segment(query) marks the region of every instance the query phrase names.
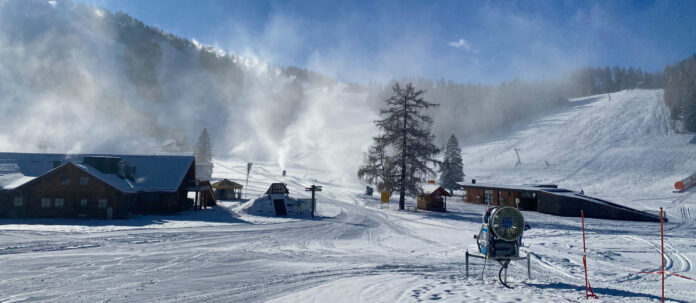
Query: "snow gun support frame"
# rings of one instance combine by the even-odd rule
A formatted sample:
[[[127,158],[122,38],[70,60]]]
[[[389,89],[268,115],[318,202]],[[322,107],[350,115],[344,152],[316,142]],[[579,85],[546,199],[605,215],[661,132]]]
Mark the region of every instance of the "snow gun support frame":
[[[501,263],[501,268],[498,276],[499,280],[505,287],[510,288],[507,284],[507,267],[511,261],[526,260],[527,272],[527,278],[531,280],[531,262],[530,258],[531,254],[530,252],[526,252],[525,256],[520,256],[512,258],[500,259],[493,259]],[[465,254],[465,268],[466,278],[470,277],[469,276],[469,270],[470,258],[475,258],[487,260],[488,258],[481,254],[471,253],[467,250]],[[484,271],[485,269],[485,262],[484,264]]]

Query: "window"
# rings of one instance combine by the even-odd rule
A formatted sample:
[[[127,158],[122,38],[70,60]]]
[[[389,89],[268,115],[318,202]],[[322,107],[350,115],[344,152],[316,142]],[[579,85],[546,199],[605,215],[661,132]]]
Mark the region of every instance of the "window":
[[[22,207],[23,203],[23,198],[21,197],[15,197],[14,200],[14,207]]]
[[[107,199],[99,199],[98,202],[98,208],[106,208],[107,204]]]
[[[62,198],[56,198],[55,201],[55,208],[63,208],[64,206],[64,199]]]
[[[89,183],[89,177],[85,177],[87,176],[83,177],[80,177],[79,180],[79,185],[82,186],[87,186]]]
[[[41,207],[44,208],[50,208],[51,204],[51,199],[49,198],[42,198],[41,201]]]
[[[493,191],[491,190],[484,190],[484,203],[488,205],[491,205],[493,201]]]
[[[88,199],[80,199],[80,206],[83,207],[87,207],[88,205]]]
[[[61,177],[61,179],[60,184],[63,185],[70,185],[70,177],[68,176],[65,176]]]

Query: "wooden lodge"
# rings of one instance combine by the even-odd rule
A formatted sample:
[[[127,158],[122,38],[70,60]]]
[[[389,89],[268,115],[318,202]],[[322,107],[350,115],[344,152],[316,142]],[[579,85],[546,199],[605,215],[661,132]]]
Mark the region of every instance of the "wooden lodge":
[[[634,209],[594,197],[587,196],[582,193],[560,188],[552,184],[510,186],[512,185],[479,184],[473,183],[471,184],[460,184],[466,192],[465,201],[472,203],[484,204],[494,206],[509,206],[516,207],[522,210],[536,211],[547,214],[571,217],[580,217],[580,210],[584,211],[585,217],[591,218],[621,220],[642,221],[659,222],[659,215]]]
[[[441,187],[426,186],[424,189],[424,193],[418,195],[417,200],[417,208],[423,210],[433,211],[446,212],[446,201],[447,197],[451,197],[451,194]]]
[[[194,202],[187,198],[189,190],[198,186],[201,197],[205,196],[206,204],[215,200],[211,190],[207,190],[200,184],[196,182],[194,156],[85,155],[10,153],[0,153],[0,217],[74,217],[111,219],[112,218],[126,218],[134,214],[169,213],[191,208]]]
[[[215,192],[216,198],[223,200],[238,200],[242,199],[242,193],[243,185],[227,179],[223,179],[213,183],[212,186]]]

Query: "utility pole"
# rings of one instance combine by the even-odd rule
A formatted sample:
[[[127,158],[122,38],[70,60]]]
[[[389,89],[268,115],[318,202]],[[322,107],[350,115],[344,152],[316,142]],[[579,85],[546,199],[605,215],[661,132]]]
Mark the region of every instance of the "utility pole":
[[[248,180],[251,168],[252,168],[253,163],[249,162],[248,164],[247,162],[247,173],[245,187],[245,198],[248,198],[248,194],[247,196],[248,190]]]
[[[315,192],[318,191],[322,191],[322,186],[311,185],[310,187],[305,188],[305,191],[311,191],[312,195],[311,213],[311,217],[314,218],[315,214],[316,205]]]

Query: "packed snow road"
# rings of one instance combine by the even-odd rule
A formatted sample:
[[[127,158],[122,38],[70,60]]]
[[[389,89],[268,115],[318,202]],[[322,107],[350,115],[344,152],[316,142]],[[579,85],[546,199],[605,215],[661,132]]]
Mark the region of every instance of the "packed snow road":
[[[157,217],[149,216],[123,221],[96,221],[54,220],[2,221],[0,240],[0,301],[111,302],[141,301],[180,302],[328,301],[383,302],[433,300],[487,302],[548,302],[551,298],[577,302],[583,296],[579,224],[572,218],[558,218],[532,213],[524,213],[535,228],[524,237],[533,252],[533,280],[527,280],[524,263],[513,264],[509,272],[515,289],[505,289],[496,282],[497,264],[490,263],[482,281],[481,262],[473,261],[470,278],[464,278],[464,251],[474,248],[472,236],[478,227],[481,206],[450,201],[450,213],[402,212],[378,208],[376,201],[346,190],[336,189],[320,197],[319,217],[312,220],[261,218],[232,212],[241,208],[239,202],[222,202],[220,206],[204,211]],[[598,247],[589,252],[590,273],[595,290],[605,302],[631,302],[656,300],[660,290],[658,277],[635,274],[640,270],[655,269],[660,258],[656,251],[659,230],[655,224],[588,220],[589,243]],[[668,269],[687,274],[692,271],[693,241],[672,236],[668,250]],[[682,281],[667,280],[682,287],[669,290],[670,298],[687,303],[696,292]],[[677,226],[668,226],[667,233],[679,233]]]

